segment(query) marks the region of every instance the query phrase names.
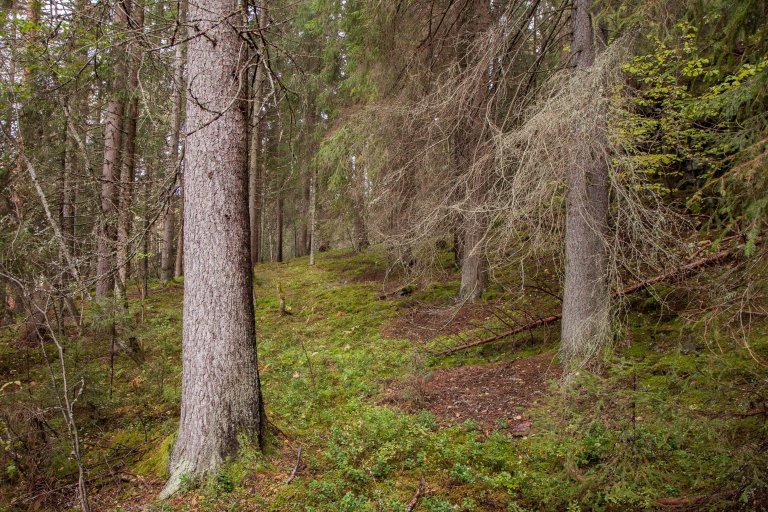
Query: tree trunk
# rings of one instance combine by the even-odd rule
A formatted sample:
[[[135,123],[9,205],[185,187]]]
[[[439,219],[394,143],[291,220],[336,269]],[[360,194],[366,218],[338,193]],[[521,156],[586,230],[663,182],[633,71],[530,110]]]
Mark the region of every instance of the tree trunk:
[[[263,96],[263,85],[264,73],[263,66],[260,62],[255,71],[254,84],[252,96],[249,155],[248,161],[249,171],[249,203],[250,241],[251,260],[254,264],[259,262],[261,238],[261,195],[262,179],[261,175],[262,153],[262,146],[261,115]]]
[[[176,248],[176,256],[174,270],[174,277],[179,278],[183,276],[184,272],[184,230],[183,207],[184,196],[183,179],[182,177],[182,183],[180,190],[182,208],[181,217],[178,229]]]
[[[354,208],[353,211],[354,245],[354,250],[357,252],[363,251],[369,244],[367,229],[363,212],[360,211],[360,208]]]
[[[133,186],[135,170],[137,120],[139,112],[138,92],[138,76],[141,57],[139,43],[134,40],[129,46],[130,67],[129,72],[129,91],[130,96],[125,119],[125,129],[120,178],[117,241],[117,290],[125,308],[128,308],[127,295],[127,281],[130,274],[130,240],[132,213]],[[144,9],[143,0],[134,0],[132,17],[136,34],[132,36],[132,40],[143,30],[144,18]]]
[[[465,221],[463,243],[463,255],[461,271],[461,283],[456,301],[472,303],[480,299],[487,288],[488,280],[488,265],[486,253],[485,238],[486,219],[482,212],[467,212]]]
[[[144,301],[148,296],[149,274],[149,254],[150,246],[151,224],[150,211],[149,204],[151,196],[151,174],[149,166],[145,166],[143,180],[144,209],[143,214],[143,226],[141,267],[141,297]]]
[[[307,170],[304,174],[302,182],[303,182],[299,224],[298,239],[296,246],[296,256],[301,257],[307,255],[309,251],[310,239],[309,230],[310,222],[311,180],[311,170]]]
[[[567,174],[565,250],[565,274],[561,336],[561,357],[566,363],[575,362],[584,363],[599,350],[608,335],[610,302],[608,272],[608,257],[603,238],[607,228],[609,201],[609,181],[607,164],[602,160],[596,160],[586,143],[586,148],[575,148]],[[587,73],[595,60],[592,22],[589,10],[591,0],[575,0],[573,16],[573,41],[574,61],[577,73]],[[580,125],[573,127],[575,141],[589,140],[595,136],[604,136],[604,132],[599,129],[594,132]],[[604,113],[594,112],[600,117]]]
[[[488,85],[485,81],[481,81],[471,101],[461,129],[457,130],[453,148],[455,164],[460,170],[471,170],[471,179],[468,186],[468,199],[462,225],[463,231],[461,273],[461,284],[456,298],[458,302],[474,302],[480,299],[487,287],[488,279],[488,267],[486,243],[486,235],[488,216],[482,210],[488,186],[486,169],[475,169],[477,149],[484,139],[484,120],[489,99]],[[471,19],[467,22],[465,31],[469,41],[481,35],[491,24],[490,3],[486,0],[473,0],[472,5]],[[470,59],[469,51],[473,47],[467,43],[459,52],[459,58],[463,68],[467,66]]]
[[[102,169],[100,198],[101,206],[101,218],[99,222],[97,256],[96,297],[105,297],[114,287],[114,253],[116,237],[115,217],[117,200],[115,182],[119,168],[125,105],[121,89],[126,78],[124,49],[120,43],[114,45],[115,61],[114,77],[111,92],[112,96],[107,106],[104,134],[104,153]],[[126,30],[128,26],[128,15],[131,3],[118,0],[115,3],[115,24],[118,30]]]
[[[284,201],[282,190],[279,194],[277,204],[277,261],[282,263],[284,257],[283,253],[284,235]]]
[[[64,143],[63,166],[61,180],[60,219],[59,219],[62,235],[70,255],[74,256],[75,252],[75,188],[74,171],[76,160],[74,146],[71,139],[68,135],[67,123],[69,123],[68,114],[65,113],[64,136],[63,135]],[[68,270],[63,273],[64,279],[63,284],[65,288],[70,280],[74,278]],[[64,255],[60,255],[65,268],[67,267]]]
[[[182,349],[183,370],[180,427],[171,458],[171,476],[161,496],[166,497],[178,490],[183,475],[195,478],[212,471],[237,450],[240,437],[263,439],[265,420],[259,378],[255,334],[252,270],[249,237],[246,120],[237,99],[245,74],[240,58],[242,43],[238,30],[243,20],[235,15],[243,6],[238,0],[210,0],[204,4],[190,3],[189,19],[195,20],[194,29],[206,37],[192,37],[188,44],[189,79],[186,110],[190,134],[187,140],[184,201],[184,264],[185,268]]]
[[[185,180],[183,172],[179,175],[179,183],[180,213],[177,232],[176,243],[176,250],[174,270],[174,277],[179,278],[183,276],[184,270],[184,215],[183,211],[184,207],[184,202]]]
[[[184,47],[183,43],[178,43],[175,49],[173,102],[171,143],[170,152],[170,162],[173,167],[172,172],[178,175],[181,169],[180,152],[182,121],[184,78]],[[163,223],[163,239],[161,249],[161,282],[165,283],[174,277],[175,266],[174,247],[175,224],[176,190],[174,186],[168,198]],[[179,4],[178,18],[180,21],[186,19],[186,0],[181,0]]]
[[[310,239],[309,258],[309,265],[314,267],[315,261],[315,257],[317,250],[317,183],[317,173],[315,168],[313,165],[310,177],[310,191],[309,214],[309,222],[310,228],[309,235]]]
[[[353,231],[353,244],[355,252],[359,252],[368,247],[369,243],[366,221],[366,191],[365,174],[363,166],[359,165],[355,157],[351,162],[352,167],[353,181],[352,199]]]

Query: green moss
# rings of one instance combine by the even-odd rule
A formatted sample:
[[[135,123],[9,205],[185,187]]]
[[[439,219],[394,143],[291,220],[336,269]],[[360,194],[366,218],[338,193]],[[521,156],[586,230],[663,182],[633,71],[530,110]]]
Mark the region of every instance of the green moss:
[[[639,510],[653,506],[658,497],[706,494],[729,486],[723,479],[740,467],[748,490],[757,489],[758,470],[768,464],[766,456],[753,450],[766,435],[762,417],[736,417],[754,406],[752,400],[764,390],[764,372],[741,342],[655,311],[630,313],[619,343],[600,372],[582,372],[567,387],[552,381],[552,391],[524,413],[534,423],[529,436],[512,438],[504,431],[483,433],[471,422],[444,428],[429,411],[407,412],[381,404],[382,392],[402,381],[440,367],[486,363],[557,351],[557,329],[537,331],[512,343],[506,340],[439,359],[423,354],[457,340],[440,339],[424,344],[382,337],[382,326],[399,313],[397,308],[413,299],[439,305],[452,303],[459,281],[434,282],[404,299],[379,300],[380,282],[360,278],[383,273],[387,258],[378,248],[357,255],[338,251],[320,254],[314,268],[304,259],[256,266],[255,292],[259,355],[268,418],[292,441],[291,449],[281,449],[282,435],[261,455],[249,440],[242,440],[240,453],[195,491],[193,510],[253,509],[278,511],[403,510],[423,477],[430,491],[418,505],[422,510]],[[110,370],[102,357],[108,338],[102,331],[67,340],[73,383],[82,376],[88,385],[79,400],[78,423],[86,440],[84,451],[89,465],[133,449],[142,455],[128,459],[131,470],[144,477],[165,478],[180,401],[181,286],[175,283],[153,289],[145,303],[132,305],[133,331],[145,349],[147,359],[140,365],[125,357],[116,358],[112,398],[109,393]],[[555,298],[521,290],[517,271],[497,274],[489,295],[504,300],[509,307],[544,313],[558,308]],[[754,355],[768,356],[766,326],[758,325],[747,340]],[[72,472],[72,461],[63,438],[52,459],[62,479]],[[291,485],[284,485],[298,444],[303,446],[301,471]],[[45,383],[47,371],[39,355],[32,350],[30,377]],[[17,353],[0,347],[7,372],[18,366]],[[278,310],[277,282],[293,314],[281,316]],[[35,399],[51,406],[55,398],[38,386]],[[493,316],[483,320],[485,327],[499,332],[504,325]],[[461,333],[467,339],[489,334],[480,327]],[[260,485],[270,491],[262,497],[252,490]]]
[[[175,433],[165,437],[153,448],[145,453],[139,461],[133,465],[133,469],[137,474],[144,477],[163,478],[168,478],[168,468],[171,451],[176,437]]]

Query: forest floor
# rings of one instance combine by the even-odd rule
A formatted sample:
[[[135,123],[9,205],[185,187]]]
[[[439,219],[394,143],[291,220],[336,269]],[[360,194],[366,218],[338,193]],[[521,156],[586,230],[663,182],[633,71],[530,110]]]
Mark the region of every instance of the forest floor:
[[[514,273],[500,272],[481,304],[459,308],[451,304],[459,282],[449,261],[435,281],[411,283],[394,276],[384,287],[385,256],[374,249],[361,254],[322,253],[313,269],[304,257],[285,264],[258,265],[255,278],[256,314],[262,380],[271,434],[265,454],[245,442],[238,457],[210,478],[166,502],[157,502],[178,418],[179,398],[182,283],[153,288],[146,302],[133,301],[120,336],[137,338],[145,353],[141,362],[121,355],[110,370],[108,314],[96,304],[88,307],[86,335],[69,334],[66,355],[70,383],[85,382],[76,410],[94,510],[215,511],[263,510],[360,511],[441,511],[763,509],[766,505],[768,371],[758,361],[768,360],[768,322],[757,317],[747,339],[741,341],[683,320],[672,302],[657,299],[671,287],[634,298],[616,346],[601,369],[579,372],[564,382],[557,360],[557,325],[441,358],[433,353],[502,330],[505,323],[558,312],[556,293],[556,278],[535,284],[537,289],[521,287]],[[10,463],[0,479],[0,510],[62,509],[72,505],[74,465],[60,416],[52,408],[50,377],[39,348],[13,345],[5,331],[0,356],[1,381],[19,383],[4,388],[0,397],[5,425],[22,425],[37,415],[44,426],[26,433],[25,455]],[[278,283],[283,290],[290,314],[279,315]]]

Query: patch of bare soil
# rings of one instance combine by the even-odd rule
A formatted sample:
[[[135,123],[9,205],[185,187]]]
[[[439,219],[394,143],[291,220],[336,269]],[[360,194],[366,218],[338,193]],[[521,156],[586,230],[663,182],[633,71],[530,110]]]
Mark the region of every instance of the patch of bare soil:
[[[487,320],[492,318],[492,308],[497,307],[502,303],[486,303],[472,304],[447,308],[424,305],[418,305],[406,311],[382,326],[381,333],[384,338],[408,339],[418,341],[424,341],[441,336],[454,335],[480,326]]]
[[[476,422],[485,433],[501,428],[514,436],[525,436],[532,427],[531,420],[526,411],[536,405],[547,395],[547,380],[560,377],[562,370],[555,362],[553,353],[548,353],[507,362],[469,366],[438,370],[422,378],[414,380],[393,391],[385,398],[385,402],[410,410],[430,410],[443,425],[459,424],[470,419]]]

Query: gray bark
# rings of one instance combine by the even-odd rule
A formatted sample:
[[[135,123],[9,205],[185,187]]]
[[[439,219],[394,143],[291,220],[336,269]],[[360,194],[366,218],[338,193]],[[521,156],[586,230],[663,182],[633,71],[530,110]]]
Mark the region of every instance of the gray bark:
[[[309,223],[310,227],[309,234],[310,239],[309,256],[309,265],[314,267],[317,248],[317,183],[317,172],[313,165],[310,177],[310,190],[309,213]]]
[[[184,227],[183,212],[184,192],[183,177],[182,175],[180,188],[181,204],[182,204],[181,221],[178,226],[178,230],[176,248],[176,256],[174,268],[174,277],[178,278],[182,276],[184,272]]]
[[[199,477],[213,470],[238,449],[238,436],[262,439],[265,421],[260,389],[256,348],[248,211],[246,118],[240,108],[243,74],[241,56],[244,42],[236,30],[241,18],[233,16],[243,5],[237,0],[210,0],[204,4],[190,3],[189,18],[196,20],[194,29],[206,35],[190,39],[188,48],[187,125],[190,131],[186,144],[184,207],[184,288],[182,355],[183,370],[180,426],[171,457],[171,476],[161,496],[167,497],[178,489],[182,476]]]
[[[592,129],[579,126],[574,126],[574,139],[577,143],[567,174],[565,251],[565,274],[561,336],[561,356],[565,362],[584,362],[598,351],[608,335],[610,298],[608,271],[608,257],[604,241],[607,226],[609,203],[609,176],[606,162],[598,158],[589,149],[595,137],[604,137],[604,131],[600,130],[598,122],[594,124],[599,128],[591,133]],[[573,60],[577,73],[588,73],[595,59],[593,28],[589,9],[591,0],[575,0],[573,16]],[[598,111],[594,114],[602,117],[603,113]]]
[[[180,42],[175,49],[173,102],[172,119],[171,147],[170,160],[173,166],[174,173],[180,170],[180,144],[182,124],[184,77],[184,45]],[[174,277],[175,265],[174,235],[176,230],[175,225],[176,190],[174,189],[167,199],[167,206],[163,221],[163,238],[161,248],[161,282],[165,283]],[[186,0],[181,0],[179,4],[178,16],[180,21],[186,19]]]
[[[248,162],[249,170],[249,211],[251,260],[254,264],[258,262],[260,257],[261,233],[261,220],[262,156],[262,149],[261,112],[263,103],[263,87],[264,73],[263,66],[260,62],[255,72],[254,85],[252,96],[249,154]]]
[[[488,280],[488,266],[485,241],[485,232],[487,220],[482,212],[466,212],[465,217],[461,279],[460,289],[457,295],[457,301],[472,303],[480,299],[487,288]]]
[[[277,238],[276,247],[277,255],[276,257],[278,262],[283,262],[284,258],[283,246],[284,244],[284,203],[283,192],[281,189],[277,201]]]
[[[136,137],[139,106],[137,88],[140,61],[141,57],[139,43],[134,40],[129,45],[129,90],[130,98],[126,109],[124,141],[120,175],[117,239],[117,284],[116,288],[127,309],[126,289],[130,268],[129,254],[132,212],[131,211],[135,170]],[[144,9],[143,0],[134,0],[132,19],[137,33],[143,31],[144,17]]]
[[[126,77],[124,49],[118,44],[114,47],[116,62],[111,94],[107,107],[104,135],[104,153],[102,169],[100,198],[101,204],[101,217],[98,228],[97,264],[96,275],[96,297],[105,297],[114,287],[114,252],[117,235],[115,221],[117,202],[115,181],[118,175],[119,167],[125,105],[121,90]],[[115,23],[118,28],[123,30],[128,27],[128,15],[131,3],[118,0],[115,3]]]
[[[488,265],[485,239],[488,219],[486,214],[482,211],[487,185],[484,170],[479,169],[472,172],[473,177],[468,192],[468,201],[462,224],[463,231],[461,273],[461,284],[456,298],[458,302],[474,302],[480,299],[487,287],[488,279]],[[478,89],[472,101],[470,113],[464,121],[464,125],[458,130],[455,138],[454,159],[459,169],[470,169],[474,167],[476,150],[483,140],[485,110],[489,100],[489,91],[483,83]],[[466,34],[477,37],[491,25],[490,5],[487,0],[473,0],[472,5],[471,18],[466,25]],[[468,59],[468,48],[463,48],[460,52],[460,60],[465,67]]]

